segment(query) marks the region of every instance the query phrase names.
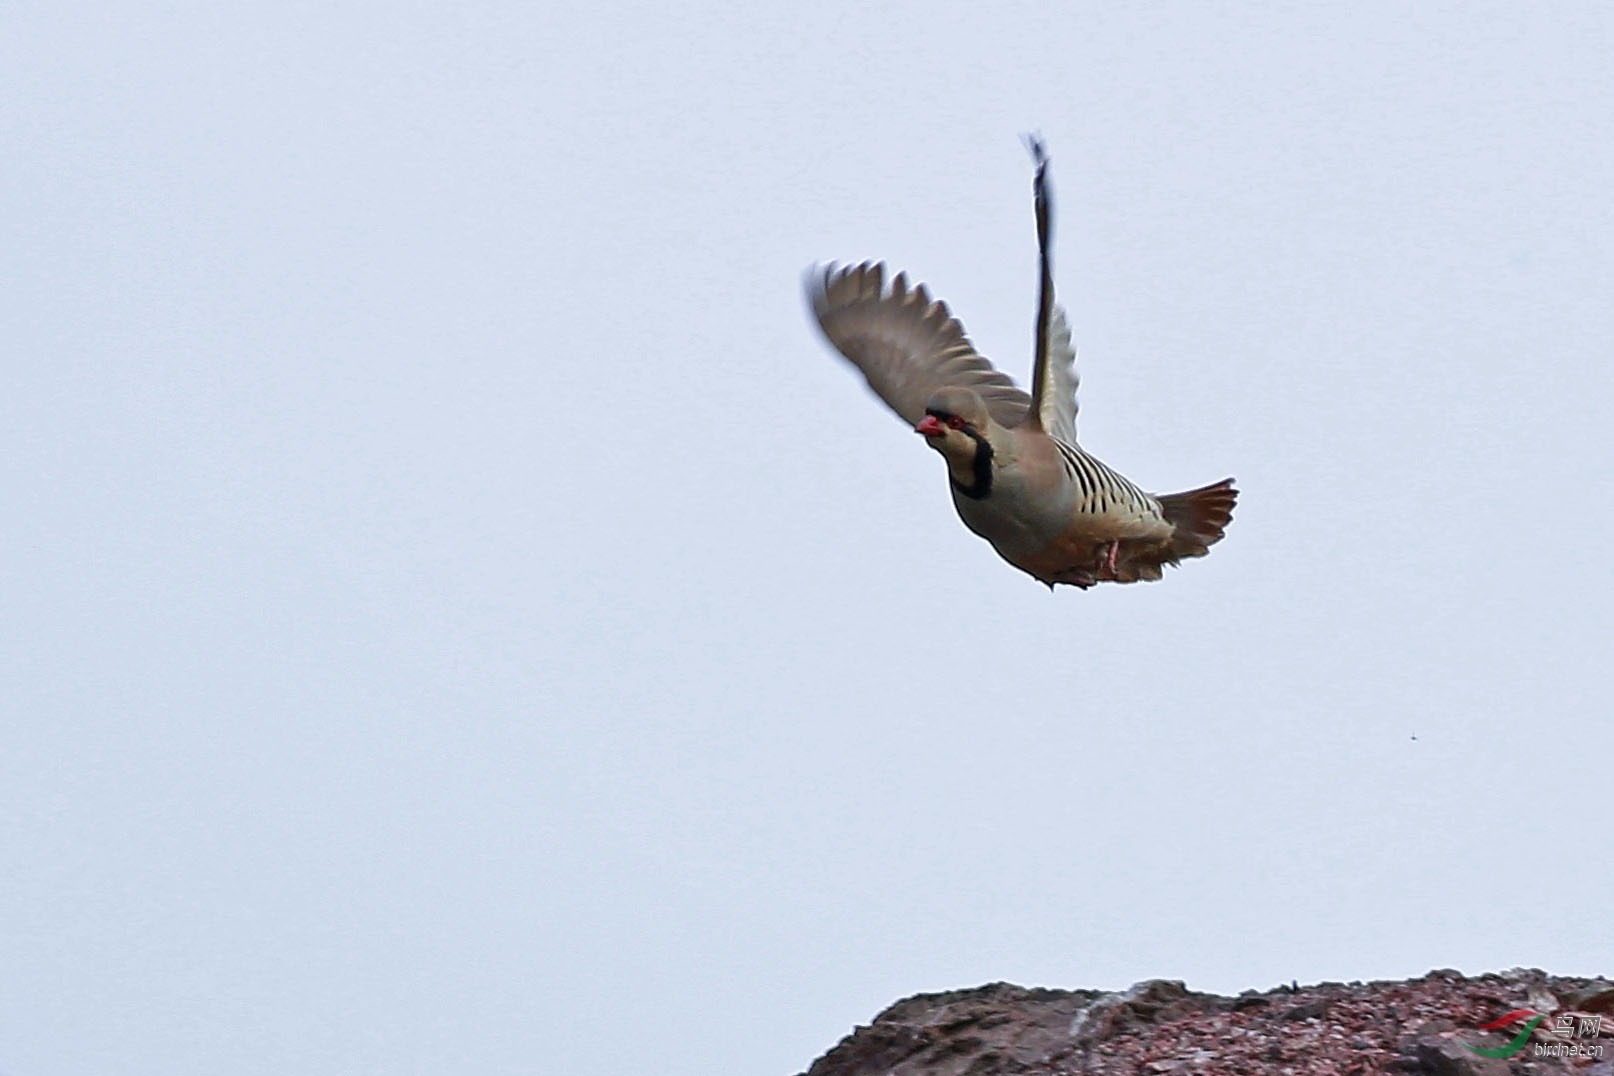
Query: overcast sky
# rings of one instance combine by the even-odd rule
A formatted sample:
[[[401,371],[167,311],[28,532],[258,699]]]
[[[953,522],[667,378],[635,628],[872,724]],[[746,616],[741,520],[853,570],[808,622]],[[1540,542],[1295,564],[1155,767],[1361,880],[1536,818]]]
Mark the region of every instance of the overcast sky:
[[[1561,974],[1614,973],[1610,699],[1614,434],[1614,16],[1605,4],[1098,5],[1092,4],[131,4],[13,4],[0,39],[0,317],[8,374],[1,400],[0,1071],[4,1076],[517,1073],[788,1076],[899,996],[991,982],[1111,989],[1162,976],[1208,991],[1536,965]],[[1160,583],[1048,594],[956,521],[942,462],[876,400],[808,323],[801,274],[814,261],[885,258],[948,298],[982,351],[1024,381],[1036,294],[1027,130],[1048,139],[1058,211],[1056,270],[1081,354],[1083,444],[1147,489],[1173,491],[1235,475],[1244,493],[1225,542]]]

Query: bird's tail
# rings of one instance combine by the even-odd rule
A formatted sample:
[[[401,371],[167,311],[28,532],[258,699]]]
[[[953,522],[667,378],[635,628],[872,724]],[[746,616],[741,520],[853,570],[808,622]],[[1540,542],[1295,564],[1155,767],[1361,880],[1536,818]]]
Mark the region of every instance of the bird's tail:
[[[1171,560],[1205,555],[1211,546],[1223,537],[1225,528],[1232,518],[1232,512],[1239,492],[1233,485],[1234,479],[1229,478],[1207,486],[1184,492],[1158,496],[1164,518],[1175,527],[1169,546]]]

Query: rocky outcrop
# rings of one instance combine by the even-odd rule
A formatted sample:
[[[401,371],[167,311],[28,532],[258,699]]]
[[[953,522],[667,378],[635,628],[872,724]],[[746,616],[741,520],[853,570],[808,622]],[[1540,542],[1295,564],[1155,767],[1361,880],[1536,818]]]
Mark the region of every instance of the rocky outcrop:
[[[1614,1076],[1614,982],[1553,976],[1522,969],[1472,978],[1441,970],[1407,982],[1297,984],[1231,998],[1188,991],[1180,981],[1151,980],[1115,994],[1088,990],[1029,989],[1002,983],[945,993],[916,995],[891,1006],[813,1063],[804,1076],[1071,1076],[1086,1074],[1217,1076],[1372,1076],[1376,1074],[1447,1076],[1544,1076],[1550,1073]],[[1508,1016],[1502,1027],[1481,1029]]]

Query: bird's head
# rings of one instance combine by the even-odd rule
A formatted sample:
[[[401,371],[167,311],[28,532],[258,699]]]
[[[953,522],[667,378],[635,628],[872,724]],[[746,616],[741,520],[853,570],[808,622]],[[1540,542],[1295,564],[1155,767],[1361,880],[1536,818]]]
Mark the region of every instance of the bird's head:
[[[915,432],[923,435],[930,446],[952,461],[967,465],[973,461],[981,444],[988,436],[991,419],[985,404],[973,389],[951,386],[939,390],[932,395],[926,405],[924,417],[915,428]]]

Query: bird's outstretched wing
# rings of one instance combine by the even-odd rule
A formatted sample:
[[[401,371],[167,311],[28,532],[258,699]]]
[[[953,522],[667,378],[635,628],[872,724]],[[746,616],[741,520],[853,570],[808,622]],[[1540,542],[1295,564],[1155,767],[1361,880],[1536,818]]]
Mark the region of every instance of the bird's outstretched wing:
[[[936,390],[950,386],[970,387],[981,396],[994,420],[1005,426],[1019,425],[1030,412],[1031,398],[973,348],[961,325],[942,301],[932,299],[924,285],[911,286],[900,272],[886,287],[884,264],[867,262],[853,266],[830,266],[809,270],[808,293],[814,315],[830,343],[861,371],[876,394],[910,425],[921,422],[927,401]]]
[[[1079,378],[1075,363],[1076,356],[1064,311],[1056,303],[1053,307],[1044,345],[1039,347],[1036,385],[1042,389],[1034,406],[1042,428],[1048,434],[1071,444],[1076,444],[1075,421],[1078,406],[1077,397]]]
[[[1034,181],[1034,205],[1038,236],[1040,280],[1032,386],[1032,412],[1043,431],[1070,444],[1075,444],[1075,423],[1079,377],[1075,365],[1076,358],[1065,312],[1056,302],[1051,268],[1052,200],[1046,177],[1048,158],[1041,139],[1031,136],[1026,140],[1036,166]]]

